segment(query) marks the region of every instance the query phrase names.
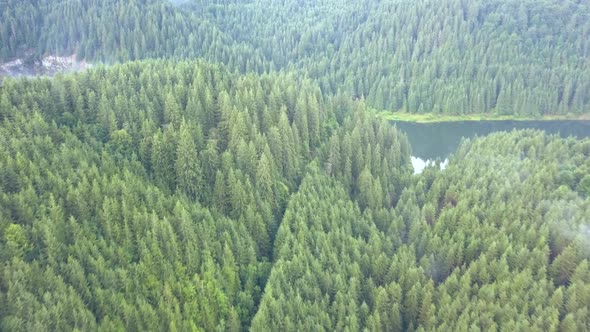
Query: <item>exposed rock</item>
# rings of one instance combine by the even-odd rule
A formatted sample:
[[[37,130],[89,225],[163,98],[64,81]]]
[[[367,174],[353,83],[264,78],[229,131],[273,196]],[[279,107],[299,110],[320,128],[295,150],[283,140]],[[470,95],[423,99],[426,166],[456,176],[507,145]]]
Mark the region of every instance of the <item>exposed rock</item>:
[[[72,72],[84,70],[92,65],[84,61],[78,61],[75,54],[66,57],[62,57],[54,55],[48,55],[40,59],[31,61],[25,60],[31,58],[33,54],[29,53],[22,58],[18,58],[5,63],[0,64],[0,82],[4,76],[5,77],[11,76],[12,77],[47,76],[52,76],[58,73],[65,72]]]

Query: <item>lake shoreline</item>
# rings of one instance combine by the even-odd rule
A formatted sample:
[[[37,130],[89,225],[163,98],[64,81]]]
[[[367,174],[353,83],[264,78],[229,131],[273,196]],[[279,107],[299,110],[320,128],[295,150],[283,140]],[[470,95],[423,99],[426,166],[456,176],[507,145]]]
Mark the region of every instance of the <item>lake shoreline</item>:
[[[462,115],[451,115],[430,113],[420,114],[401,112],[391,112],[383,111],[377,113],[379,117],[389,121],[399,121],[421,123],[461,122],[470,121],[476,122],[481,121],[561,121],[590,121],[590,114],[577,114],[557,115],[555,114],[536,117],[524,117],[513,115],[474,114]]]
[[[590,138],[590,121],[563,120],[547,121],[534,120],[530,121],[470,121],[438,122],[422,123],[407,121],[397,121],[393,120],[389,123],[406,134],[411,147],[411,155],[425,161],[430,160],[444,160],[452,156],[465,138],[483,137],[498,132],[509,132],[515,130],[537,130],[542,131],[547,135],[558,135],[563,138],[574,137],[581,139]]]

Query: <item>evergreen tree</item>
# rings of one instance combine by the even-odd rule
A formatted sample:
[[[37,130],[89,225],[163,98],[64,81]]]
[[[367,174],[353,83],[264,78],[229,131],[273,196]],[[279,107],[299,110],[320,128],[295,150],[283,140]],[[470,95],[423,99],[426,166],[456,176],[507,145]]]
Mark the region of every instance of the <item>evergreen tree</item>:
[[[202,172],[199,158],[197,152],[196,145],[192,137],[187,124],[183,122],[180,127],[179,138],[177,148],[175,165],[176,173],[176,179],[177,189],[193,199],[198,199],[201,197],[202,179]]]

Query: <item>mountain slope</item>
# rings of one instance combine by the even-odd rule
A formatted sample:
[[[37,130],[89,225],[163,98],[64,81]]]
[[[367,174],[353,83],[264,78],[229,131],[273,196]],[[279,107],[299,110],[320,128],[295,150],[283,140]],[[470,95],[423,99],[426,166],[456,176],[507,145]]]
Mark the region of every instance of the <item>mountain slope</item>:
[[[107,62],[146,58],[203,58],[228,65],[232,70],[261,72],[290,68],[317,81],[326,94],[342,93],[352,98],[365,98],[371,107],[393,111],[401,110],[414,113],[447,113],[451,114],[482,113],[523,116],[587,114],[590,92],[589,69],[590,9],[585,1],[439,0],[339,1],[187,1],[178,6],[159,0],[140,1],[62,2],[58,5],[48,0],[38,2],[9,0],[2,8],[3,22],[0,32],[1,58],[9,59],[28,49],[35,49],[37,54],[56,53],[69,55],[75,53],[82,59]]]
[[[587,230],[590,211],[590,142],[548,136],[536,131],[502,133],[464,143],[443,172],[433,167],[414,177],[410,167],[410,147],[404,135],[387,123],[376,119],[363,103],[322,95],[317,85],[289,74],[238,75],[202,62],[148,61],[96,68],[51,79],[8,79],[0,89],[0,328],[12,331],[85,329],[200,330],[342,329],[349,327],[388,330],[492,328],[585,330],[590,320],[586,304],[590,297]]]

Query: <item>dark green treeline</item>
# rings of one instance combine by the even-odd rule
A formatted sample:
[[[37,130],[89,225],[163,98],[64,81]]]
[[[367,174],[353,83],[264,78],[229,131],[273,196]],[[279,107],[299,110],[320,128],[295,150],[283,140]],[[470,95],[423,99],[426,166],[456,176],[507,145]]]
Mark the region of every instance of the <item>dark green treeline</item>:
[[[77,54],[78,58],[109,63],[148,58],[203,59],[227,65],[232,71],[261,73],[281,69],[293,69],[317,82],[325,95],[344,94],[352,98],[364,98],[371,107],[384,110],[442,114],[488,113],[531,117],[550,114],[586,114],[590,103],[590,34],[589,5],[586,1],[536,0],[422,0],[280,1],[263,0],[243,1],[218,1],[190,0],[177,7],[164,0],[108,0],[104,1],[6,0],[0,3],[0,60],[8,60],[32,50],[34,58],[46,54]]]

